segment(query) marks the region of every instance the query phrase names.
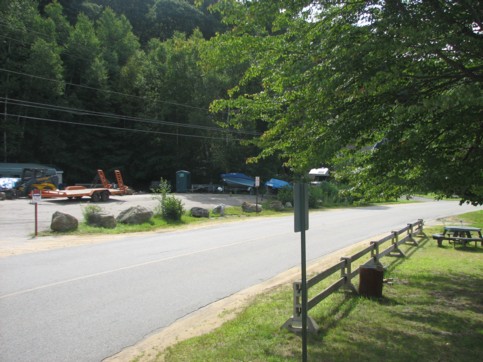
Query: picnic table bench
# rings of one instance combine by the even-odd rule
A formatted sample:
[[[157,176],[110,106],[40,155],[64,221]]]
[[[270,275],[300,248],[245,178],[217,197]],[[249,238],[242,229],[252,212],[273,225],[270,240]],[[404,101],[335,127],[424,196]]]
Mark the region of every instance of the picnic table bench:
[[[475,242],[475,248],[479,241],[483,247],[483,237],[481,232],[481,228],[462,226],[445,226],[443,234],[432,234],[433,239],[437,240],[438,246],[442,246],[443,240],[447,240],[455,246],[456,244],[460,244],[464,246],[468,243]]]

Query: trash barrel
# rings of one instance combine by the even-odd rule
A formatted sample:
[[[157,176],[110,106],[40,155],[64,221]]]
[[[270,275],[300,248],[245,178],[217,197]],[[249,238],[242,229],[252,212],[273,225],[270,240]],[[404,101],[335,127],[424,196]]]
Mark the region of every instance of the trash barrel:
[[[176,172],[176,192],[179,193],[185,193],[189,191],[191,187],[191,176],[189,171],[181,170]]]
[[[366,297],[373,298],[378,298],[382,297],[383,282],[384,274],[384,267],[378,262],[373,260],[360,266],[359,273],[360,280],[359,281],[359,294]]]

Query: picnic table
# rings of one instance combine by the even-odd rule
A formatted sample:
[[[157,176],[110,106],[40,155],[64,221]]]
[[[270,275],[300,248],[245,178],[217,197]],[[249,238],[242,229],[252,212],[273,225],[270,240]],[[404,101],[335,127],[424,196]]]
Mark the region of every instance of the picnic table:
[[[460,244],[464,246],[470,242],[475,242],[475,248],[479,241],[483,247],[483,238],[481,228],[465,226],[461,225],[454,225],[450,226],[445,226],[442,234],[432,234],[433,239],[437,240],[438,246],[442,246],[443,240],[448,240],[449,243],[453,243],[453,246]]]

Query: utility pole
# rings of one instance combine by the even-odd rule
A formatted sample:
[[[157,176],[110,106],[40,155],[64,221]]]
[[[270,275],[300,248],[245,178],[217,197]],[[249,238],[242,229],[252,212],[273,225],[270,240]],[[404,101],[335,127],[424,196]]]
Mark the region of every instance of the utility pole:
[[[4,161],[6,164],[7,160],[7,108],[8,94],[6,94],[4,108],[4,130],[3,134],[4,142]],[[7,83],[8,85],[8,80]]]

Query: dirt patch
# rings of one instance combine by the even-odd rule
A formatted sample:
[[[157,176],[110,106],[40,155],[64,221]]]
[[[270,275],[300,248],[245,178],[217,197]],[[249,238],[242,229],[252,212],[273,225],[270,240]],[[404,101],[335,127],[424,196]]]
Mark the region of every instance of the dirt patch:
[[[457,216],[459,215],[454,215],[456,216],[452,216],[441,218],[437,218],[439,219],[434,220],[433,224],[454,225],[468,225],[468,223],[465,223],[462,219]]]
[[[91,236],[93,235],[79,236],[78,235],[64,236],[40,237],[14,242],[4,241],[0,242],[1,247],[0,250],[0,258],[17,255],[36,252],[45,251],[63,248],[110,241],[126,237],[126,235],[118,234],[120,235],[99,235]]]

